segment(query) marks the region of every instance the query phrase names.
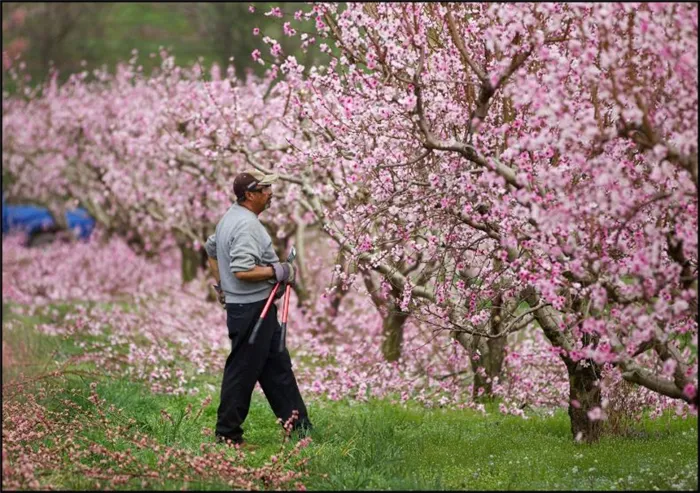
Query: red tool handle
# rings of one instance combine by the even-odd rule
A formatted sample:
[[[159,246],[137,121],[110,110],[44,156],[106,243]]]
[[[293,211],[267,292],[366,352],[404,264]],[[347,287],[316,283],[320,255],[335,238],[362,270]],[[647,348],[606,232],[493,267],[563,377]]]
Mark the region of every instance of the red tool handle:
[[[283,312],[283,316],[282,320],[285,324],[286,323],[288,319],[288,315],[290,298],[291,289],[291,285],[287,284],[284,297]]]
[[[280,342],[279,347],[279,352],[283,351],[285,347],[286,332],[288,315],[290,296],[291,289],[291,285],[287,284],[285,291],[283,306],[283,310],[281,328]]]
[[[274,299],[274,296],[280,284],[278,281],[273,288],[257,322],[249,338],[248,343],[253,344],[263,320],[267,313],[271,304]]]

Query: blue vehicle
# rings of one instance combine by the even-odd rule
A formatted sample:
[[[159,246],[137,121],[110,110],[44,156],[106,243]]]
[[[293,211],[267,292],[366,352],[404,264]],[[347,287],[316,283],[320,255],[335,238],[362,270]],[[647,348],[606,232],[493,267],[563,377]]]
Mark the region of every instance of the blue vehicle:
[[[27,246],[35,246],[52,241],[62,232],[55,223],[48,209],[33,205],[17,205],[7,204],[3,195],[2,204],[2,235],[12,232],[24,232],[27,237]],[[95,225],[95,221],[84,208],[77,208],[66,212],[65,216],[68,227],[75,237],[84,240],[88,239]]]

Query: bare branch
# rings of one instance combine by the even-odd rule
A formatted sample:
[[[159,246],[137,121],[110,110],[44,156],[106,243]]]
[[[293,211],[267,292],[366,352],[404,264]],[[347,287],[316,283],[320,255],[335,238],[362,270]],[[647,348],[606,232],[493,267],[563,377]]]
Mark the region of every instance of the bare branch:
[[[388,164],[380,165],[379,164],[378,168],[383,169],[410,166],[419,162],[431,154],[433,150],[429,149],[424,152],[424,153],[409,161],[405,163]]]
[[[484,168],[493,170],[505,179],[505,181],[517,189],[524,188],[518,181],[516,173],[510,168],[496,159],[489,160],[479,153],[473,146],[459,142],[455,140],[449,141],[444,141],[437,138],[429,128],[425,114],[423,93],[422,86],[420,82],[420,74],[422,73],[424,62],[424,50],[419,57],[419,64],[414,77],[414,92],[417,98],[416,107],[416,111],[419,119],[418,124],[421,131],[425,139],[423,145],[428,149],[440,150],[457,152],[469,160]]]
[[[623,366],[625,370],[621,376],[628,382],[639,384],[653,391],[672,398],[684,400],[685,402],[697,404],[697,397],[693,399],[688,398],[681,390],[677,388],[674,382],[670,380],[662,378],[634,364],[628,362]]]
[[[523,328],[535,319],[531,317],[522,323],[517,323],[529,315],[534,313],[539,310],[552,304],[546,303],[540,300],[540,301],[536,306],[525,311],[519,315],[514,319],[495,336],[502,336],[512,332],[514,332]]]
[[[375,283],[371,277],[371,272],[363,270],[362,275],[363,281],[366,288],[369,294],[374,305],[378,308],[385,306],[386,302],[377,294],[378,288]]]
[[[486,74],[478,65],[476,62],[471,59],[462,40],[455,21],[450,9],[448,9],[446,16],[451,37],[461,55],[463,62],[469,66],[474,72],[482,83],[490,86],[490,83]]]
[[[231,145],[226,148],[232,152],[238,152],[244,154],[248,163],[258,170],[266,174],[276,173],[275,171],[264,166],[255,158],[250,150],[245,146],[235,146]],[[288,175],[278,173],[280,178],[281,179],[288,182],[302,185],[303,183],[301,179]]]

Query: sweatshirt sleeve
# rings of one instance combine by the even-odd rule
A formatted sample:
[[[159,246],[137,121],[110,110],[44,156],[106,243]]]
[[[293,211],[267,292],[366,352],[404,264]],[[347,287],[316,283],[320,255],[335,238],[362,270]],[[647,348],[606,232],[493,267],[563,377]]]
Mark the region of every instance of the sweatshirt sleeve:
[[[205,250],[207,254],[210,258],[217,258],[216,239],[216,234],[211,234],[213,235],[209,236],[205,244]]]
[[[255,265],[262,265],[260,243],[251,232],[243,232],[232,241],[230,249],[230,270],[232,273],[248,271],[252,269]]]

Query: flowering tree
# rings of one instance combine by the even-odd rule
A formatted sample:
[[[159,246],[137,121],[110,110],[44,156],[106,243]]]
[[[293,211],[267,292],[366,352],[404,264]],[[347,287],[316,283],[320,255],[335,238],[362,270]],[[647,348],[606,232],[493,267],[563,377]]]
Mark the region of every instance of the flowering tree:
[[[152,250],[167,231],[177,226],[183,228],[175,214],[170,214],[166,223],[156,223],[148,212],[156,213],[169,192],[162,177],[167,175],[169,166],[177,169],[178,163],[167,160],[178,155],[173,143],[165,141],[171,134],[162,119],[162,110],[158,105],[158,89],[150,88],[133,63],[118,68],[114,78],[104,71],[86,72],[72,75],[66,84],[58,86],[56,72],[47,85],[27,94],[26,100],[12,99],[4,100],[4,118],[3,165],[14,179],[8,195],[40,201],[55,210],[76,201],[80,201],[107,230],[131,234],[133,241],[146,251]],[[90,84],[86,81],[91,74],[96,80]],[[170,145],[168,154],[161,151]]]
[[[317,37],[332,44],[337,54],[327,66],[301,67],[268,38],[274,62],[298,91],[292,99],[318,145],[297,152],[310,177],[330,184],[341,175],[348,185],[335,188],[335,208],[324,208],[307,184],[301,188],[310,206],[353,261],[378,271],[402,296],[400,307],[457,336],[467,347],[494,341],[531,324],[539,326],[558,352],[569,373],[571,430],[578,439],[595,440],[599,433],[601,367],[608,362],[621,370],[624,378],[671,397],[697,404],[697,7],[688,5],[428,4],[350,4],[342,11],[334,4],[315,4],[309,12],[295,12],[296,32],[304,32],[304,21],[313,22],[314,38],[304,33],[304,44]],[[406,274],[398,266],[408,258],[418,265]]]
[[[134,249],[153,256],[173,241],[182,249],[183,282],[193,278],[202,259],[198,245],[212,230],[231,200],[231,184],[235,174],[247,168],[264,166],[287,174],[292,140],[304,132],[290,111],[290,90],[283,84],[276,85],[276,71],[261,80],[251,75],[244,82],[235,77],[231,65],[224,76],[216,65],[206,78],[198,64],[188,69],[175,66],[173,57],[161,51],[161,71],[148,78],[142,72],[136,52],[128,64],[119,65],[114,76],[103,70],[73,74],[64,85],[58,85],[56,72],[45,86],[21,91],[23,98],[3,98],[3,168],[9,178],[8,195],[9,200],[28,200],[46,205],[60,222],[65,209],[80,203],[93,215],[104,230],[126,237]],[[294,199],[298,194],[299,179],[288,175],[293,184],[276,186],[277,199],[262,218],[271,231],[279,252],[288,250],[290,240],[296,243],[301,274],[295,288],[300,301],[309,300],[312,292],[322,291],[323,285],[311,291],[305,286],[312,281],[306,273],[305,237],[316,221]],[[10,68],[11,77],[22,82],[20,66]]]
[[[128,238],[135,249],[154,254],[173,235],[183,252],[184,281],[190,280],[199,261],[197,243],[211,231],[228,204],[233,176],[257,158],[273,163],[283,151],[273,140],[282,138],[285,130],[275,123],[276,116],[283,113],[286,97],[268,90],[271,82],[251,77],[244,83],[236,79],[231,68],[224,78],[215,66],[208,82],[204,82],[199,65],[189,69],[176,67],[172,58],[163,51],[161,72],[146,78],[138,67],[136,54],[129,64],[120,65],[114,75],[102,70],[71,75],[66,84],[58,86],[55,73],[47,85],[25,93],[25,99],[9,98],[3,100],[3,168],[13,180],[8,192],[11,199],[27,199],[47,205],[61,219],[63,209],[78,202],[85,206],[105,229]],[[266,218],[283,240],[297,229],[286,226],[296,210],[277,205]]]

